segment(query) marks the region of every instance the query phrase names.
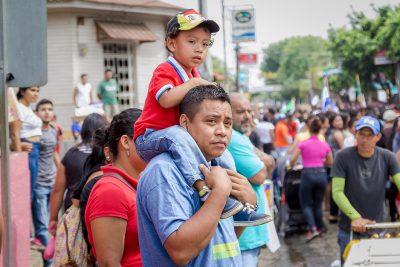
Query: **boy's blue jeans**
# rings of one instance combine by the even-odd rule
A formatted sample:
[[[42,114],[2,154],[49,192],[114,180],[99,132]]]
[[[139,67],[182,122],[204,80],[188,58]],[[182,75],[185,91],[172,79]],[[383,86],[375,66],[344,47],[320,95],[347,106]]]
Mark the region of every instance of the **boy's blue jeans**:
[[[154,157],[165,152],[170,152],[174,162],[191,187],[198,180],[204,180],[204,176],[199,169],[199,165],[203,163],[206,167],[211,165],[207,162],[203,154],[200,150],[195,141],[187,131],[182,127],[177,125],[165,129],[159,130],[147,129],[144,135],[139,136],[136,140],[136,148],[138,153],[142,159],[148,162]],[[231,155],[227,149],[222,156],[217,159],[218,165],[235,171],[235,166]]]

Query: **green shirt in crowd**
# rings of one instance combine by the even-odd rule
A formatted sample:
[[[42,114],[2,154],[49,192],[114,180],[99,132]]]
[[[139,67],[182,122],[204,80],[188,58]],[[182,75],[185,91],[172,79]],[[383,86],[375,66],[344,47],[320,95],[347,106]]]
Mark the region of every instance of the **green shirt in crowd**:
[[[118,103],[117,100],[118,85],[115,79],[111,79],[109,80],[104,80],[99,84],[97,92],[99,94],[104,105],[115,105]]]

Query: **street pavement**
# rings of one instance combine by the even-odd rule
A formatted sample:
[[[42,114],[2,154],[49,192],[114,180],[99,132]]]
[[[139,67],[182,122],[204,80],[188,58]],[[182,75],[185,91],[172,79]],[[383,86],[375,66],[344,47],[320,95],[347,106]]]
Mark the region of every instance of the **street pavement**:
[[[259,267],[330,267],[332,262],[339,259],[339,248],[337,244],[337,225],[328,225],[327,223],[328,232],[322,236],[315,239],[309,243],[304,242],[306,237],[305,233],[296,234],[287,238],[280,237],[281,248],[273,254],[266,248],[262,249],[260,258]],[[31,251],[32,265],[34,267],[42,267],[41,253],[33,250]]]
[[[335,260],[339,260],[339,247],[337,243],[337,224],[332,225],[326,224],[328,229],[327,233],[315,239],[308,243],[306,241],[306,234],[302,233],[296,234],[287,238],[280,238],[281,246],[279,250],[273,254],[267,249],[262,250],[258,267],[274,266],[272,267],[330,267]]]

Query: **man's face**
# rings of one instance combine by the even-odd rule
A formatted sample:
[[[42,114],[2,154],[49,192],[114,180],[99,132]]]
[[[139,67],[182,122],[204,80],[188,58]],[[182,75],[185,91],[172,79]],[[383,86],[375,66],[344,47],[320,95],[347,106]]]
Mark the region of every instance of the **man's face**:
[[[250,102],[244,97],[238,97],[240,98],[235,98],[231,100],[232,106],[233,124],[233,128],[238,131],[242,133],[245,133],[250,126],[251,128],[251,109]]]
[[[81,82],[82,84],[86,84],[88,80],[88,79],[86,75],[81,77]]]
[[[41,118],[44,123],[48,123],[51,122],[54,116],[53,110],[53,106],[50,104],[42,104],[44,105],[40,105],[37,112],[38,116]]]
[[[108,80],[112,79],[113,73],[111,71],[107,71],[106,73],[105,71],[105,79]]]
[[[222,154],[226,149],[230,141],[232,130],[232,113],[230,104],[228,102],[224,102],[217,100],[204,100],[200,106],[199,110],[191,122],[186,115],[182,114],[180,119],[180,123],[188,132],[193,138],[203,153],[207,161],[209,161],[222,155]]]
[[[193,29],[186,31],[181,31],[177,37],[167,40],[167,47],[172,53],[175,59],[184,67],[186,71],[191,71],[191,69],[198,67],[205,59],[210,43],[211,38],[211,34],[207,30],[202,27],[197,27]]]
[[[356,132],[356,138],[358,150],[361,152],[368,153],[372,152],[375,148],[376,147],[376,143],[380,140],[381,134],[375,135],[371,129],[367,127],[365,127],[360,129],[360,130]]]

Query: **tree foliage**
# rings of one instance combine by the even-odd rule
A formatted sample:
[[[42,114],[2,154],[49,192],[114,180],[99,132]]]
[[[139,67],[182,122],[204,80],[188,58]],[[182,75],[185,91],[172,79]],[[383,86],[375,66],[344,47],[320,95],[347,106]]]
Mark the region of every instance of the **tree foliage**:
[[[341,88],[350,86],[354,84],[355,76],[358,73],[362,82],[362,86],[366,89],[370,88],[372,74],[378,71],[386,72],[391,77],[394,68],[374,65],[374,56],[377,51],[386,50],[388,57],[394,60],[400,60],[400,6],[395,7],[389,6],[385,6],[377,8],[373,7],[375,14],[375,18],[369,18],[362,12],[353,11],[348,17],[350,22],[350,28],[343,27],[335,29],[332,28],[328,30],[329,48],[332,53],[335,60],[342,63],[343,74],[335,82],[335,86]]]
[[[331,57],[328,48],[327,41],[322,38],[313,36],[304,36],[302,37],[292,37],[272,44],[264,50],[264,60],[261,68],[266,77],[276,77],[272,80],[267,78],[267,83],[277,83],[282,84],[282,89],[281,94],[283,98],[288,99],[294,96],[302,98],[306,97],[310,89],[318,89],[322,86],[319,74],[323,69],[329,65]]]

